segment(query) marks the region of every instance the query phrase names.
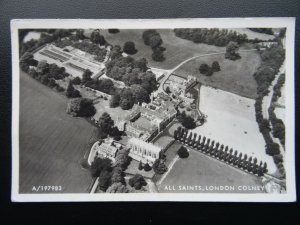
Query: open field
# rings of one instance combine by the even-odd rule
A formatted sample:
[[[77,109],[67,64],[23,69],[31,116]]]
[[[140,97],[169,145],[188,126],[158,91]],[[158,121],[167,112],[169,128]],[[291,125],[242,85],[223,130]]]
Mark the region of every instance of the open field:
[[[22,193],[30,193],[33,186],[44,185],[58,185],[62,186],[62,192],[67,193],[82,193],[86,192],[92,180],[89,172],[81,168],[80,161],[83,157],[85,153],[85,148],[94,128],[92,125],[82,118],[74,118],[66,114],[67,99],[58,93],[39,83],[24,73],[21,73],[20,78],[20,170],[19,191]]]
[[[192,131],[223,144],[233,148],[233,149],[253,157],[257,157],[258,161],[262,160],[262,161],[267,163],[269,172],[271,174],[276,171],[276,167],[273,161],[273,158],[265,154],[265,142],[262,135],[259,131],[258,125],[255,118],[254,100],[246,98],[224,91],[204,86],[201,86],[200,91],[200,101],[199,108],[201,112],[207,115],[207,121],[203,125],[196,128]]]
[[[163,41],[162,46],[166,48],[166,52],[165,50],[164,53],[166,60],[162,62],[157,62],[153,61],[151,57],[152,51],[151,47],[144,44],[142,37],[142,35],[145,30],[141,29],[131,29],[126,30],[120,30],[120,32],[115,34],[111,34],[106,30],[101,30],[101,34],[104,36],[108,43],[115,45],[119,45],[123,48],[124,43],[128,41],[133,41],[138,51],[133,57],[136,58],[146,58],[149,66],[154,67],[165,69],[171,69],[173,68],[183,61],[194,56],[214,52],[220,52],[226,49],[223,47],[218,47],[210,45],[202,44],[196,44],[191,41],[186,40],[176,37],[173,31],[169,29],[157,30],[160,34]],[[88,37],[93,30],[86,30],[85,33]]]
[[[227,192],[224,190],[222,191],[214,189],[215,190],[204,190],[208,187],[215,188],[220,188],[226,186],[232,186],[234,190],[227,191],[234,193],[243,193],[247,192],[257,193],[263,191],[253,191],[249,190],[245,191],[237,189],[242,186],[244,187],[246,186],[250,188],[260,186],[262,186],[261,179],[253,175],[249,174],[227,165],[226,164],[215,159],[209,157],[199,152],[192,150],[188,151],[190,154],[188,158],[184,159],[178,159],[170,172],[158,187],[159,191],[160,192],[199,192],[203,193],[208,192],[223,192],[221,193]],[[202,190],[185,190],[183,191],[183,187],[187,187],[188,186],[201,186]]]
[[[192,60],[183,65],[174,72],[176,74],[180,76],[186,77],[190,75],[196,76],[199,81],[205,85],[211,86],[223,90],[227,91],[246,97],[255,99],[257,96],[256,92],[257,84],[255,80],[254,81],[253,75],[258,67],[260,66],[261,60],[259,54],[255,51],[246,51],[244,52],[240,51],[241,59],[234,61],[229,60],[224,58],[224,54],[220,54],[201,57]],[[199,72],[199,68],[201,64],[205,63],[211,66],[214,61],[218,61],[221,67],[221,71],[215,73],[209,77],[204,75]]]

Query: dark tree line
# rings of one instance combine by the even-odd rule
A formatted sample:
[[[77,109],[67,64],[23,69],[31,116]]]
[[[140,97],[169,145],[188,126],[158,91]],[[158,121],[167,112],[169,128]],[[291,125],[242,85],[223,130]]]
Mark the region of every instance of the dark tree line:
[[[274,105],[281,96],[281,89],[285,82],[285,74],[281,74],[278,79],[277,83],[274,86],[273,90],[273,94],[271,102],[271,105],[268,110],[269,114],[269,118],[273,128],[272,133],[274,137],[278,138],[283,146],[285,145],[285,126],[282,120],[277,118],[275,112],[275,105]]]
[[[247,36],[246,34],[238,34],[238,33],[234,31],[230,31],[226,29],[219,29],[215,28],[211,29],[205,28],[201,29],[201,28],[194,29],[196,28],[187,28],[183,29],[174,29],[175,35],[180,38],[190,40],[196,43],[203,43],[211,45],[221,46],[225,46],[229,44],[230,41],[237,42],[239,45],[248,41]]]
[[[272,28],[249,28],[247,29],[251,30],[255,32],[267,34],[272,35],[274,34]]]
[[[266,153],[271,156],[273,156],[274,161],[283,177],[285,176],[285,171],[282,162],[278,163],[279,162],[276,158],[280,157],[280,146],[274,142],[270,134],[271,129],[270,126],[270,122],[271,122],[274,127],[273,131],[273,135],[278,137],[282,143],[284,143],[285,133],[285,128],[283,122],[277,118],[273,111],[273,105],[269,110],[270,116],[269,120],[263,118],[262,107],[262,101],[264,96],[268,95],[269,91],[269,87],[274,79],[284,61],[285,57],[285,51],[281,44],[277,44],[270,47],[261,52],[261,56],[262,62],[256,73],[255,72],[254,77],[258,85],[257,90],[258,97],[256,99],[255,104],[256,120],[258,124],[259,129],[263,136],[266,143]],[[275,96],[279,95],[279,91],[280,89],[277,85],[275,91],[274,89]],[[283,84],[285,78],[283,77],[279,79],[279,86]]]
[[[245,154],[240,153],[236,150],[234,151],[231,147],[229,150],[229,147],[214,141],[204,136],[198,135],[195,133],[190,132],[182,127],[178,127],[174,132],[174,138],[182,143],[187,145],[191,147],[196,150],[200,151],[206,154],[214,157],[227,163],[249,172],[251,172],[256,175],[261,176],[268,172],[267,168],[267,164],[262,162],[261,160],[259,164],[257,158],[249,157]]]

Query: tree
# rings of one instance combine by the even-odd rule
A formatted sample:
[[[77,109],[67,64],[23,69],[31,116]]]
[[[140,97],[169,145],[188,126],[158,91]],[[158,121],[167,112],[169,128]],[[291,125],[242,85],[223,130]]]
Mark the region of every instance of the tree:
[[[139,170],[142,170],[143,168],[142,162],[140,160],[138,167]]]
[[[135,188],[136,190],[140,190],[142,187],[143,186],[147,185],[147,183],[142,175],[138,174],[136,174],[131,178],[129,180],[129,184],[130,186]]]
[[[99,30],[95,30],[91,33],[91,37],[90,40],[95,44],[97,44],[104,45],[106,42],[103,36],[99,34],[101,33],[100,32]]]
[[[83,72],[82,77],[81,83],[84,84],[91,80],[91,78],[92,72],[88,69],[87,69]]]
[[[139,71],[146,72],[148,68],[147,65],[148,63],[146,59],[145,58],[142,58],[135,60],[134,64],[134,68],[137,68],[141,70]]]
[[[221,70],[220,67],[219,63],[217,62],[219,61],[215,61],[213,62],[211,67],[213,72],[217,72]]]
[[[46,74],[44,73],[48,72],[49,68],[49,65],[46,60],[42,60],[38,63],[37,68],[37,72],[41,74]]]
[[[239,45],[235,42],[231,41],[231,43],[230,41],[226,48],[225,58],[227,59],[234,60],[240,59],[241,57],[238,52],[239,48]]]
[[[105,191],[108,193],[127,193],[129,192],[128,188],[122,183],[120,182],[118,183],[112,183],[112,185]]]
[[[99,127],[104,131],[102,132],[108,133],[110,132],[114,124],[114,121],[112,120],[110,115],[106,112],[104,112],[99,119],[98,122]]]
[[[111,165],[111,160],[107,158],[102,158],[96,157],[92,163],[90,169],[92,177],[98,177],[102,171],[108,171],[110,172],[112,170]]]
[[[194,120],[191,116],[186,116],[182,121],[182,125],[187,129],[194,129],[196,126],[196,124]]]
[[[109,171],[105,170],[103,171],[101,171],[99,178],[99,183],[98,185],[99,189],[105,192],[110,185],[111,173]]]
[[[75,99],[71,99],[68,103],[67,109],[67,113],[73,116],[89,117],[94,115],[96,111],[93,105],[93,101],[91,99],[81,98],[73,98]]]
[[[131,86],[131,90],[133,97],[135,101],[135,103],[142,103],[144,102],[149,103],[150,101],[149,95],[145,89],[140,85],[135,84]]]
[[[199,69],[200,73],[205,74],[208,72],[209,68],[209,66],[205,63],[204,63],[200,65]]]
[[[85,39],[84,30],[82,29],[77,29],[75,34],[76,38],[81,40]]]
[[[171,93],[170,87],[168,85],[166,88],[166,93],[169,94]]]
[[[134,102],[135,100],[131,91],[132,90],[128,88],[124,88],[126,89],[123,89],[122,93],[121,93],[120,106],[123,110],[127,110],[132,108],[134,104]]]
[[[110,55],[111,60],[117,59],[122,57],[122,53],[121,48],[119,45],[114,45],[116,46],[113,46],[111,50]]]
[[[148,30],[144,31],[142,36],[144,41],[145,45],[149,45],[150,47],[154,49],[154,48],[158,48],[162,43],[163,42],[161,38],[159,33],[155,30],[153,29]]]
[[[134,42],[130,41],[126,41],[128,42],[125,42],[123,48],[123,52],[124,52],[131,55],[134,54],[138,53],[137,52],[137,50],[136,50]]]
[[[154,49],[152,54],[152,58],[154,61],[161,62],[165,60],[165,58],[162,51],[158,49]]]
[[[76,77],[72,80],[72,84],[76,85],[80,85],[81,84],[81,80],[80,77]]]
[[[108,29],[108,32],[113,34],[118,33],[121,31],[118,29]]]
[[[124,174],[124,173],[121,167],[114,167],[112,171],[111,182],[112,183],[123,183],[123,184],[125,183]]]
[[[74,94],[75,89],[70,81],[68,84],[68,86],[66,90],[66,95],[68,98],[72,98],[73,96],[73,92]]]
[[[144,166],[144,170],[147,172],[151,170],[152,169],[148,163],[147,162]]]
[[[155,160],[155,161],[153,165],[153,168],[154,172],[158,174],[162,174],[166,172],[168,169],[164,162],[160,159],[159,159]]]
[[[189,156],[189,152],[187,150],[184,146],[181,146],[177,152],[177,154],[178,154],[180,158],[187,158]]]
[[[120,98],[121,100],[119,93],[115,93],[110,99],[110,106],[111,108],[115,108],[119,106]]]

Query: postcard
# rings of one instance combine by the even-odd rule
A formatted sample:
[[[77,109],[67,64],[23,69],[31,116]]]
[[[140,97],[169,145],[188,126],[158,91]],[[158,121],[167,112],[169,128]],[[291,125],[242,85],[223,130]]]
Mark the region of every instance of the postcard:
[[[240,18],[188,19],[92,19],[17,19],[11,21],[12,55],[12,201],[23,202],[118,201],[164,201],[263,202],[291,202],[296,200],[295,180],[294,111],[294,38],[295,18]]]

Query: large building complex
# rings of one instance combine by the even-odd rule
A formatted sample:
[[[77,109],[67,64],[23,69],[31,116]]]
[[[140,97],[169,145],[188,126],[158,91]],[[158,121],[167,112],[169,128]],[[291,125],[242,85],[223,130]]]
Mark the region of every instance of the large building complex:
[[[149,141],[156,135],[166,127],[176,116],[177,112],[175,108],[173,103],[168,99],[163,98],[158,96],[154,99],[152,99],[151,103],[147,104],[143,103],[142,106],[136,105],[132,113],[128,115],[124,122],[125,122],[125,130],[128,135],[132,137],[139,138],[144,141]],[[119,121],[119,123],[123,121]]]
[[[34,53],[34,58],[38,61],[45,60],[48,64],[55,63],[60,67],[64,67],[67,73],[71,74],[73,76],[81,78],[83,73],[87,68],[94,74],[91,76],[96,76],[102,74],[105,67],[104,63],[95,60],[94,58],[95,56],[88,53],[80,50],[71,46],[68,46],[64,48],[59,48],[52,44],[48,44],[38,51]]]
[[[122,148],[122,146],[121,144],[116,142],[111,139],[107,139],[105,140],[103,142],[103,140],[95,142],[92,147],[90,153],[88,160],[89,165],[90,164],[94,161],[95,157],[106,158],[107,158],[111,159],[114,163],[116,155],[118,151],[118,150]]]
[[[154,144],[143,141],[141,139],[135,138],[131,138],[128,142],[128,146],[130,149],[130,151],[129,156],[134,159],[138,161],[140,161],[145,164],[147,163],[152,166],[155,160],[158,159],[159,159],[162,149]]]

